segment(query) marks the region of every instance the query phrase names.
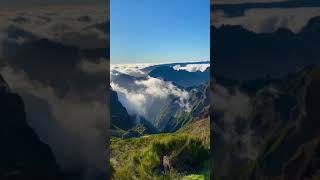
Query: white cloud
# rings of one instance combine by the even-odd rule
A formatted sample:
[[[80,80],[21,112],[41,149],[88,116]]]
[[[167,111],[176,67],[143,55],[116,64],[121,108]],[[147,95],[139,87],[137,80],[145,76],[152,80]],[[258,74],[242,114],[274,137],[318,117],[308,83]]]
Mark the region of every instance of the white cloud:
[[[111,81],[111,86],[113,90],[117,92],[119,97],[119,100],[126,108],[130,114],[135,114],[143,116],[146,116],[146,106],[147,102],[146,99],[146,95],[144,95],[135,91],[130,91],[125,88],[119,86],[119,85],[112,82]]]
[[[185,66],[177,65],[173,66],[173,69],[178,71],[181,70],[185,70],[191,72],[195,72],[199,71],[203,72],[208,68],[210,67],[210,64],[188,64]]]
[[[146,74],[142,69],[147,67],[150,66],[155,65],[151,63],[145,63],[143,64],[111,64],[110,67],[111,71],[111,75],[116,75],[116,72],[118,72],[129,75],[136,77],[139,77],[146,76]]]
[[[218,10],[211,14],[212,18],[211,17],[211,22],[214,26],[219,27],[223,25],[241,25],[246,28],[254,32],[260,33],[267,32],[272,32],[280,28],[285,28],[289,29],[294,32],[299,32],[308,22],[311,18],[320,15],[320,8],[267,8],[265,9],[250,9],[246,11],[243,16],[234,17],[230,17],[226,16],[222,10]]]
[[[189,93],[185,91],[180,89],[169,82],[164,81],[160,79],[150,77],[146,77],[148,78],[144,80],[138,80],[134,82],[134,86],[129,84],[128,87],[122,87],[115,83],[111,81],[111,87],[117,92],[119,96],[119,100],[126,108],[130,114],[134,115],[138,115],[150,120],[153,115],[153,110],[160,110],[161,106],[166,102],[166,100],[172,96],[177,99],[176,103],[182,108],[186,111],[190,111],[190,106],[188,103]]]

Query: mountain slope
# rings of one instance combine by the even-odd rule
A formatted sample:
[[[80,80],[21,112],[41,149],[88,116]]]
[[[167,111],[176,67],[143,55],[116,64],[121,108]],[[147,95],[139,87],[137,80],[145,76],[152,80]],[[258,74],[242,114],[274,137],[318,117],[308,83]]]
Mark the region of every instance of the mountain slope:
[[[209,116],[209,109],[210,105],[209,98],[209,84],[205,84],[198,87],[187,89],[190,93],[190,97],[189,101],[190,111],[187,111],[183,109],[179,108],[179,106],[174,103],[175,99],[170,99],[168,103],[161,109],[155,121],[156,125],[161,131],[166,132],[172,132],[176,131],[187,124],[191,121],[197,119],[201,119],[205,118]]]
[[[179,132],[164,134],[148,135],[138,138],[122,139],[116,138],[112,138],[111,143],[111,164],[114,170],[113,175],[113,179],[118,179],[129,180],[133,178],[142,179],[179,179],[186,178],[190,175],[196,175],[201,179],[209,179],[209,157],[210,149],[208,140],[210,132],[208,126],[209,119],[205,119],[189,125],[187,129],[182,130]],[[166,169],[165,157],[169,157],[170,170]],[[198,133],[199,127],[201,127],[201,137]]]

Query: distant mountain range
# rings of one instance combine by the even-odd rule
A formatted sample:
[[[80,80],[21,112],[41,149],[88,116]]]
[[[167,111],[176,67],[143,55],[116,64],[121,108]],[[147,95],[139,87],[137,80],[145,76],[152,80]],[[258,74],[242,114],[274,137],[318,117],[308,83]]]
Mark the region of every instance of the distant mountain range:
[[[209,81],[210,77],[209,68],[203,72],[199,71],[195,72],[191,72],[184,70],[174,70],[172,67],[168,66],[160,66],[155,68],[148,74],[148,75],[152,77],[165,79],[163,80],[168,81],[174,82],[174,83],[184,87],[198,86],[205,83]]]
[[[163,66],[172,67],[177,65],[184,66],[185,66],[189,64],[210,64],[210,61],[199,61],[195,62],[188,62],[172,63],[161,64],[153,65],[149,66],[142,69],[142,71],[146,72],[147,73],[158,67],[165,67]]]
[[[137,77],[123,73],[120,72],[116,70],[112,70],[112,73],[118,75],[111,75],[111,82],[114,82],[121,86],[125,87],[128,85],[133,85],[135,80],[145,80],[147,75],[155,78],[159,78],[165,80],[165,81],[169,81],[178,86],[181,86],[185,88],[194,86],[198,86],[204,84],[209,81],[210,77],[210,68],[208,68],[204,71],[200,71],[190,72],[186,70],[175,70],[174,67],[178,65],[183,67],[189,64],[197,65],[206,64],[210,64],[210,62],[206,61],[201,61],[203,62],[181,63],[175,63],[155,65],[149,66],[145,68],[141,69],[141,71],[145,73],[145,76]]]

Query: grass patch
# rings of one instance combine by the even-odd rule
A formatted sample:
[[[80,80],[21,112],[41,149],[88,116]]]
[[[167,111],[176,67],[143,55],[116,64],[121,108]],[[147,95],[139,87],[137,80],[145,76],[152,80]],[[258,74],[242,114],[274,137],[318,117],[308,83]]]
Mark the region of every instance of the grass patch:
[[[199,175],[191,174],[193,175],[189,175],[182,178],[182,180],[205,180],[205,177],[203,175]]]
[[[136,179],[146,179],[144,180],[153,179],[190,179],[194,178],[199,179],[205,179],[209,177],[209,164],[210,150],[200,138],[182,133],[173,133],[169,134],[161,134],[144,136],[137,138],[124,139],[116,138],[111,138],[111,162],[113,170],[113,179],[129,180]],[[164,156],[170,156],[170,163],[172,168],[169,170],[165,170],[162,161]]]

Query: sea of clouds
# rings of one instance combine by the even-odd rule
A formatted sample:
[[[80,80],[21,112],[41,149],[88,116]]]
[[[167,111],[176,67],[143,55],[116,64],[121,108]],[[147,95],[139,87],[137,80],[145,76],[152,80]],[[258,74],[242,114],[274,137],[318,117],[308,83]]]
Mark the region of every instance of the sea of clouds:
[[[142,64],[111,64],[110,67],[111,72],[111,76],[113,75],[117,75],[118,72],[132,76],[137,77],[145,76],[147,74],[142,69],[147,67],[150,66],[155,65],[151,63],[144,63]]]
[[[130,88],[130,84],[128,87],[122,87],[115,83],[111,82],[111,88],[117,92],[119,97],[119,101],[123,104],[131,115],[136,115],[141,116],[149,120],[154,114],[150,114],[150,109],[154,109],[160,105],[164,105],[164,104],[168,98],[173,97],[177,98],[176,103],[182,108],[187,111],[191,111],[188,102],[189,96],[188,92],[180,89],[169,82],[163,81],[165,80],[149,77],[144,80],[138,80],[134,82],[135,89]]]
[[[184,70],[190,72],[196,72],[198,71],[203,72],[209,68],[210,66],[210,64],[188,64],[184,66],[178,65],[173,66],[173,69],[178,71],[180,70]]]
[[[135,115],[143,117],[148,120],[152,120],[155,115],[156,110],[164,106],[165,103],[171,98],[173,98],[175,103],[181,108],[186,111],[190,111],[189,98],[189,92],[176,86],[172,83],[168,81],[164,81],[163,79],[151,77],[147,75],[142,69],[156,64],[122,64],[120,65],[111,65],[110,75],[111,77],[111,82],[110,84],[113,90],[117,92],[119,100],[122,104],[128,111],[129,115]],[[118,81],[113,81],[114,77],[122,74],[124,74],[136,77],[138,77],[136,80],[126,86],[116,82]],[[202,69],[200,68],[189,68],[194,66],[192,65],[187,67],[187,69],[192,71],[193,73],[195,69]]]

